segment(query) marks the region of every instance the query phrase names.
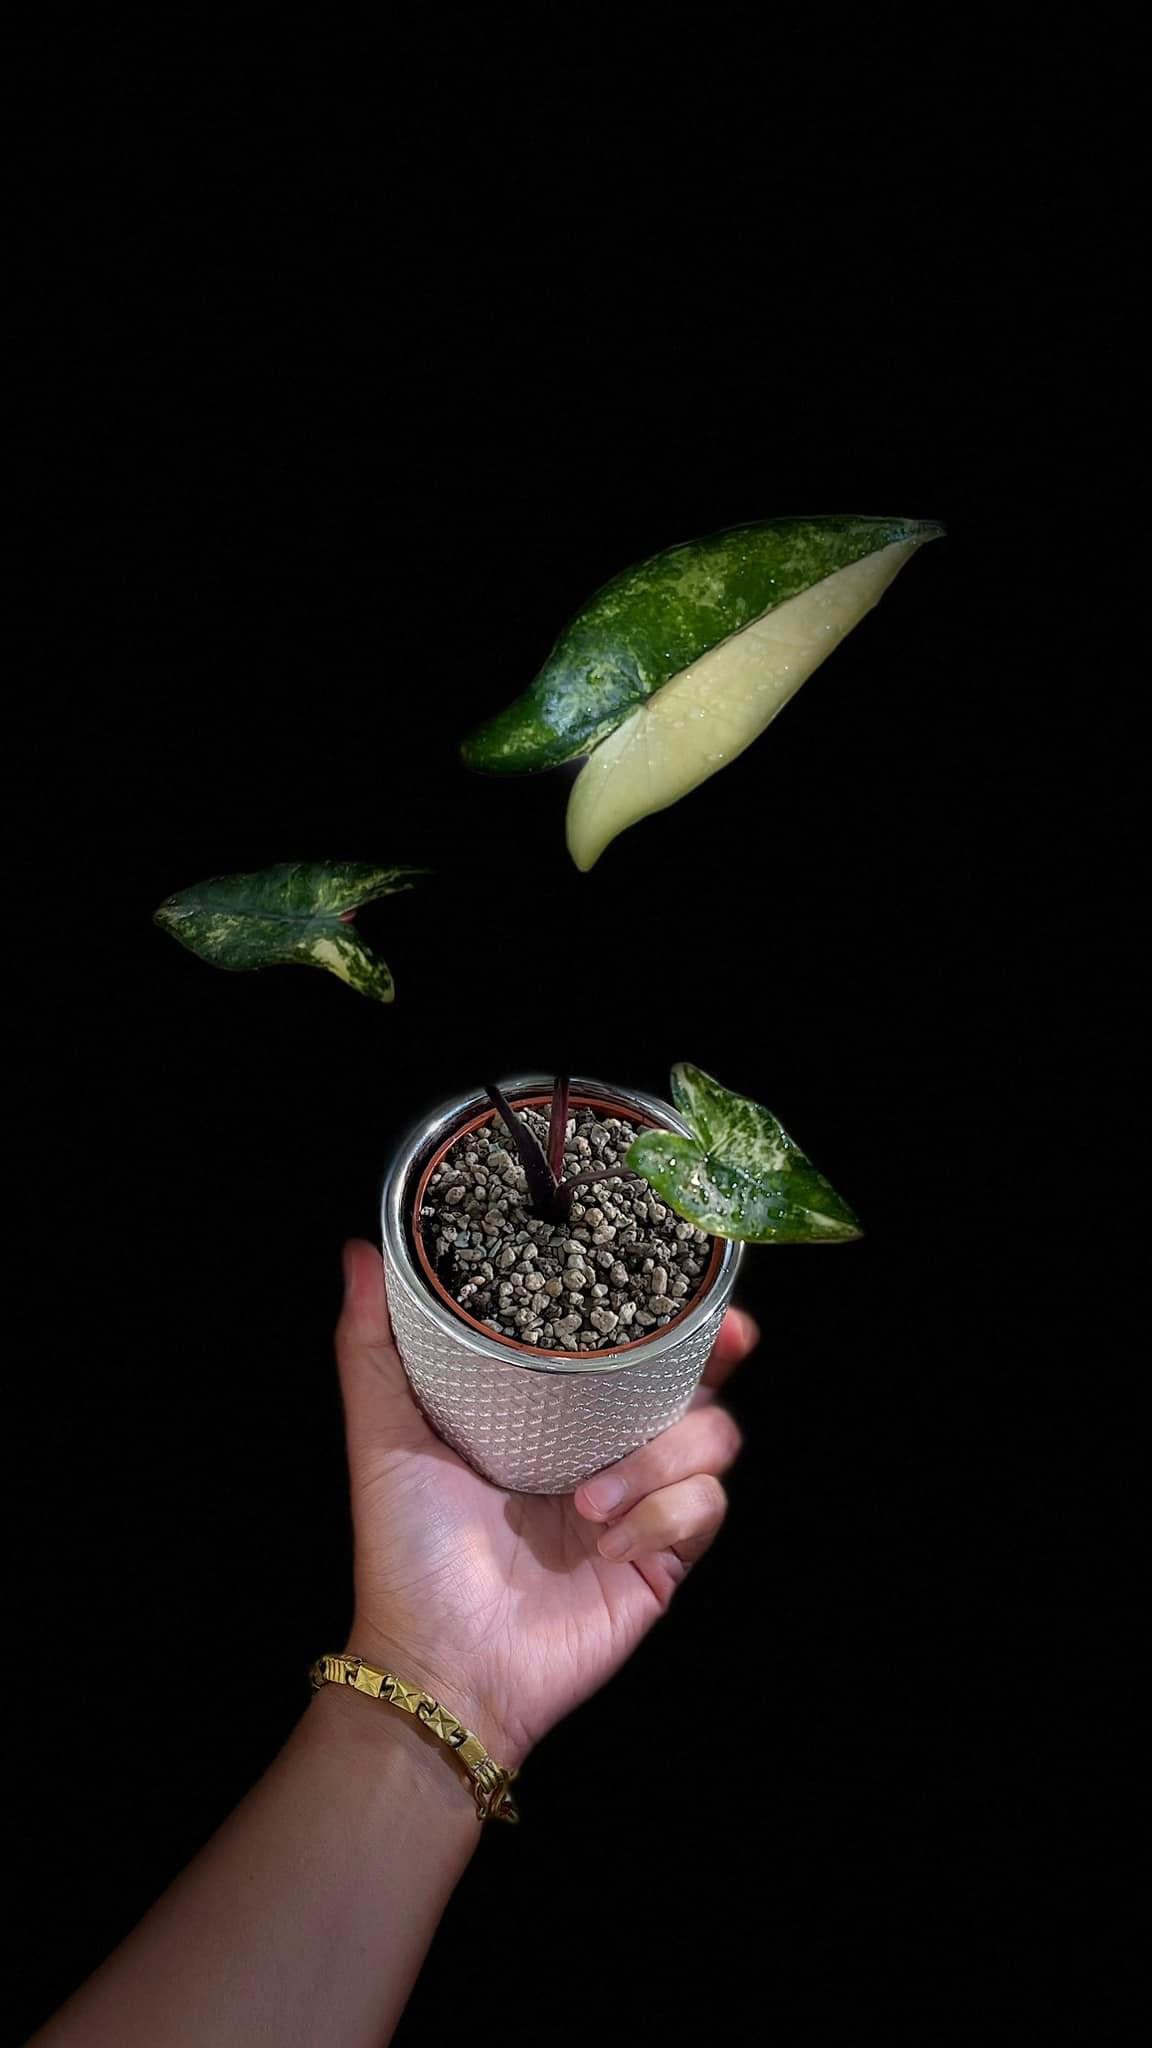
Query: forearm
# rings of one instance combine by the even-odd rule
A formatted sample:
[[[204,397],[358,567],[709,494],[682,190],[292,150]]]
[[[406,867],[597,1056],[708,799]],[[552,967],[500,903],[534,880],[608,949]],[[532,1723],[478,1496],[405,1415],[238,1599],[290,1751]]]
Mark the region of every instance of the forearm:
[[[470,1791],[445,1752],[405,1717],[340,1687],[324,1687],[263,1779],[107,1962],[36,2037],[37,2048],[80,2048],[223,2048],[260,2039],[284,2048],[330,2040],[351,2048],[387,2042],[422,1963],[441,1913],[479,1838],[479,1825]]]

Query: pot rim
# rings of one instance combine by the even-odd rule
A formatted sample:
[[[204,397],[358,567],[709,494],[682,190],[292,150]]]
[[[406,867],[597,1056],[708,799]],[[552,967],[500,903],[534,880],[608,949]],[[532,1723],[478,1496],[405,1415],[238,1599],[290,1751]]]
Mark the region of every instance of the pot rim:
[[[401,1284],[446,1337],[474,1353],[526,1370],[570,1374],[623,1371],[655,1358],[664,1347],[679,1343],[714,1310],[718,1291],[730,1294],[744,1247],[737,1241],[716,1237],[710,1267],[691,1304],[666,1325],[616,1347],[598,1351],[547,1351],[491,1332],[455,1304],[445,1306],[452,1297],[434,1291],[414,1256],[408,1230],[414,1204],[407,1199],[416,1169],[420,1188],[441,1149],[458,1137],[468,1122],[497,1114],[481,1089],[446,1100],[405,1134],[394,1154],[382,1189],[382,1225],[392,1284]],[[673,1106],[643,1092],[575,1077],[570,1084],[572,1102],[596,1101],[636,1120],[690,1135],[688,1127]],[[500,1081],[509,1098],[520,1100],[551,1091],[553,1077],[531,1072]]]
[[[494,1335],[488,1326],[462,1307],[437,1275],[426,1245],[421,1216],[423,1199],[430,1176],[449,1150],[462,1138],[496,1119],[499,1113],[489,1101],[485,1109],[467,1118],[439,1141],[421,1171],[413,1200],[409,1223],[420,1267],[426,1280],[451,1312],[479,1335]],[[603,1346],[573,1354],[565,1348],[539,1346],[505,1336],[494,1339],[503,1345],[529,1356],[552,1357],[579,1356],[583,1361],[603,1359],[648,1343],[651,1333],[647,1332],[615,1346]],[[710,1233],[712,1244],[707,1267],[688,1301],[658,1332],[662,1335],[677,1330],[703,1296],[709,1292],[721,1264],[723,1240]],[[569,1108],[594,1108],[611,1113],[624,1106],[609,1096],[596,1095],[572,1085],[569,1092]],[[521,1093],[514,1107],[536,1108],[550,1101],[550,1091]],[[661,1128],[652,1115],[632,1111],[630,1119],[650,1128]]]

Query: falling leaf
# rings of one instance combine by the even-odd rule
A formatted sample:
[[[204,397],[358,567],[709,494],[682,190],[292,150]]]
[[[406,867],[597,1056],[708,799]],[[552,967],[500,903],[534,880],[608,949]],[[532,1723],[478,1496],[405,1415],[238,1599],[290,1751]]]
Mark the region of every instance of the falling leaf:
[[[369,949],[352,924],[356,913],[364,904],[409,887],[426,870],[350,863],[282,863],[257,872],[216,877],[193,885],[168,898],[155,913],[155,923],[204,960],[232,972],[295,963],[326,969],[366,996],[385,1003],[394,1000],[394,984],[388,965]]]

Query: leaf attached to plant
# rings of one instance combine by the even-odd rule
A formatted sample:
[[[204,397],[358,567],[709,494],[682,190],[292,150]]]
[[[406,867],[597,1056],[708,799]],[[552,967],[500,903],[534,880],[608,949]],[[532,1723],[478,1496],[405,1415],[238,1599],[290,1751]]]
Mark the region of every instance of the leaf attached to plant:
[[[351,921],[365,903],[408,888],[426,870],[351,863],[283,863],[258,872],[215,877],[169,896],[156,912],[153,921],[201,958],[233,972],[292,962],[329,970],[364,995],[385,1003],[394,1000],[394,983],[388,966],[366,946]]]
[[[656,1195],[692,1224],[719,1236],[753,1242],[836,1242],[860,1237],[860,1225],[851,1211],[767,1108],[727,1090],[700,1069],[681,1062],[672,1071],[673,1099],[696,1136],[689,1138],[667,1131],[643,1131],[627,1152],[627,1164],[647,1180]]]

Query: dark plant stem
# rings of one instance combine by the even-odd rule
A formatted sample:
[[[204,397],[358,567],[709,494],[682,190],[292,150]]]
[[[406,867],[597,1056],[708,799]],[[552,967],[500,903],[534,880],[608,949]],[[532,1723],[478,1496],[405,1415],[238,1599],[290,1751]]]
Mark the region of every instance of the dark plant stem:
[[[554,1084],[550,1114],[547,1161],[555,1183],[559,1184],[563,1178],[564,1152],[568,1111],[570,1082],[569,1077],[558,1077]]]
[[[575,1191],[609,1180],[637,1180],[642,1177],[626,1167],[588,1169],[566,1180],[561,1178],[569,1100],[570,1080],[561,1076],[554,1085],[550,1111],[547,1154],[523,1118],[494,1083],[485,1083],[485,1090],[504,1123],[525,1174],[530,1205],[536,1216],[555,1225],[566,1221]]]
[[[534,1134],[495,1084],[485,1083],[485,1090],[504,1123],[524,1171],[531,1205],[537,1215],[548,1221],[560,1220],[560,1211],[557,1199],[557,1185],[544,1152]]]

